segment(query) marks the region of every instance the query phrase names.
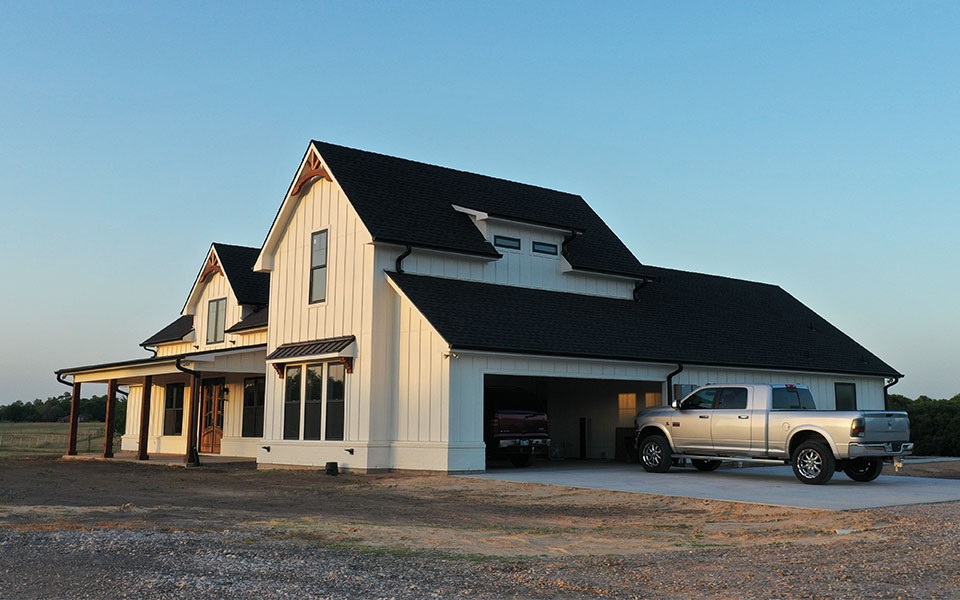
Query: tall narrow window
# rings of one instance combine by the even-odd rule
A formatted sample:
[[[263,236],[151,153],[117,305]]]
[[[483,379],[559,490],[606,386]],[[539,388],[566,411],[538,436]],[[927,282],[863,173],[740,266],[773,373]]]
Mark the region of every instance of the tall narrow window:
[[[283,439],[288,440],[300,439],[300,418],[301,396],[301,372],[302,368],[299,366],[287,366],[285,374],[284,410],[283,423]]]
[[[256,377],[244,379],[244,399],[242,419],[242,437],[262,437],[264,421],[264,401],[265,377]]]
[[[165,393],[163,431],[163,435],[177,436],[182,435],[183,426],[184,400],[184,383],[175,383],[166,385]]]
[[[835,383],[836,410],[841,411],[850,411],[857,410],[856,385],[853,383]]]
[[[345,413],[344,409],[345,387],[345,366],[341,363],[328,363],[328,370],[326,398],[325,440],[344,440],[344,421]]]
[[[311,263],[310,282],[310,303],[316,303],[323,302],[326,298],[327,244],[327,231],[325,230],[312,234],[312,241]]]
[[[308,365],[306,372],[306,392],[304,400],[304,425],[303,440],[320,440],[322,416],[323,364]]]
[[[215,300],[211,300],[208,305],[207,326],[207,343],[218,343],[224,341],[226,299],[223,298]]]

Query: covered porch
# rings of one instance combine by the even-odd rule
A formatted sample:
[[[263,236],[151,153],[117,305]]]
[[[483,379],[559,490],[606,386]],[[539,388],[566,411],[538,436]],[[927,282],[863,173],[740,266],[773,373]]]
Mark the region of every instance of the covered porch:
[[[151,456],[177,456],[182,464],[194,467],[218,455],[254,458],[263,434],[263,399],[265,371],[265,344],[238,348],[152,357],[143,359],[63,369],[56,372],[58,381],[72,387],[67,457],[77,456],[77,434],[82,386],[86,383],[107,384],[107,400],[103,459],[114,459],[117,394],[126,389],[127,409],[121,451],[139,461],[151,460]]]

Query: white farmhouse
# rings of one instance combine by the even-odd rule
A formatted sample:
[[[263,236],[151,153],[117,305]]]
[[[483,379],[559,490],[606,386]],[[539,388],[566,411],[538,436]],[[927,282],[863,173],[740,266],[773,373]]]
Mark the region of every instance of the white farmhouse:
[[[517,389],[541,399],[549,414],[554,457],[622,459],[635,412],[700,384],[775,381],[809,384],[822,408],[883,408],[886,387],[902,375],[777,286],[642,265],[580,196],[315,141],[309,145],[261,249],[213,243],[178,319],[143,343],[155,357],[57,370],[59,380],[73,385],[76,407],[83,382],[106,382],[112,399],[120,386],[128,389],[127,424],[121,447],[147,459],[150,453],[180,454],[191,464],[210,454],[255,457],[259,465],[323,465],[331,461],[355,471],[395,470],[476,471],[485,469],[484,398],[491,390]]]

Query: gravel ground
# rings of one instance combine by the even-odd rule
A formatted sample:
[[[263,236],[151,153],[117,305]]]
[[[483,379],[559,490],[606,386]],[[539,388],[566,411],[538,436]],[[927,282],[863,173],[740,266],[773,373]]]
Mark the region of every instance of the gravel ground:
[[[106,466],[82,467],[47,462],[27,472],[24,465],[0,461],[0,598],[535,598],[960,598],[960,502],[850,512],[808,511],[705,501],[676,502],[641,494],[581,492],[547,486],[513,485],[507,488],[443,477],[317,478],[315,487],[305,486],[303,474],[270,474],[265,487],[260,475]],[[486,547],[468,538],[481,532],[506,542],[515,537],[549,540],[535,554],[470,553],[469,549]],[[337,494],[337,506],[359,504],[363,514],[382,510],[365,523],[346,506],[325,511],[321,503],[296,511],[304,499]],[[268,507],[268,514],[237,511],[258,497],[288,499],[287,507]],[[193,496],[179,485],[194,478],[212,487],[209,496]],[[139,503],[100,507],[91,500],[111,495],[109,501],[130,497]],[[422,545],[399,537],[413,522],[422,533]],[[440,549],[426,541],[440,529],[447,534]],[[579,541],[594,542],[578,553],[566,554]],[[491,507],[507,517],[493,527]],[[566,537],[567,546],[554,553],[555,539]],[[691,527],[684,522],[713,523],[714,529]],[[310,528],[290,527],[282,514]],[[622,507],[626,501],[637,503],[635,513]],[[217,498],[230,512],[215,511]],[[298,480],[306,495],[296,496]],[[354,538],[340,535],[356,528]]]

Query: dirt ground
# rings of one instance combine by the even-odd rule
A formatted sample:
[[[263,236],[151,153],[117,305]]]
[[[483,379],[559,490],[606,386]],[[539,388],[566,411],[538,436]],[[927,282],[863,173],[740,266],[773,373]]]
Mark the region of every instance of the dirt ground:
[[[409,558],[418,565],[443,560],[487,580],[439,596],[495,597],[496,579],[518,567],[536,570],[553,563],[574,571],[590,569],[590,584],[569,589],[555,588],[553,597],[609,596],[638,597],[785,597],[762,584],[758,589],[717,586],[717,568],[728,574],[750,567],[748,580],[757,582],[757,560],[776,570],[779,555],[789,562],[799,556],[824,561],[806,575],[784,566],[793,591],[845,597],[950,597],[960,595],[960,503],[852,511],[825,511],[470,479],[450,476],[398,474],[326,476],[322,471],[259,470],[218,467],[191,469],[113,462],[4,458],[0,460],[0,533],[27,545],[48,544],[50,537],[84,531],[159,532],[254,536],[247,540],[288,543],[355,557],[388,556]],[[642,593],[616,578],[624,564],[660,564],[666,556],[664,581]],[[18,565],[0,538],[0,597],[42,597],[61,588],[26,585],[4,595],[4,580]],[[960,478],[960,462],[909,464],[904,475]],[[868,561],[873,573],[891,575],[881,583],[856,579],[846,587],[832,588],[821,579],[854,574],[859,561]],[[389,587],[389,577],[366,597],[421,597]],[[669,573],[670,557],[683,564],[704,565],[700,574],[685,570],[682,582]],[[409,560],[389,568],[405,569]],[[524,597],[522,585],[514,597]]]

